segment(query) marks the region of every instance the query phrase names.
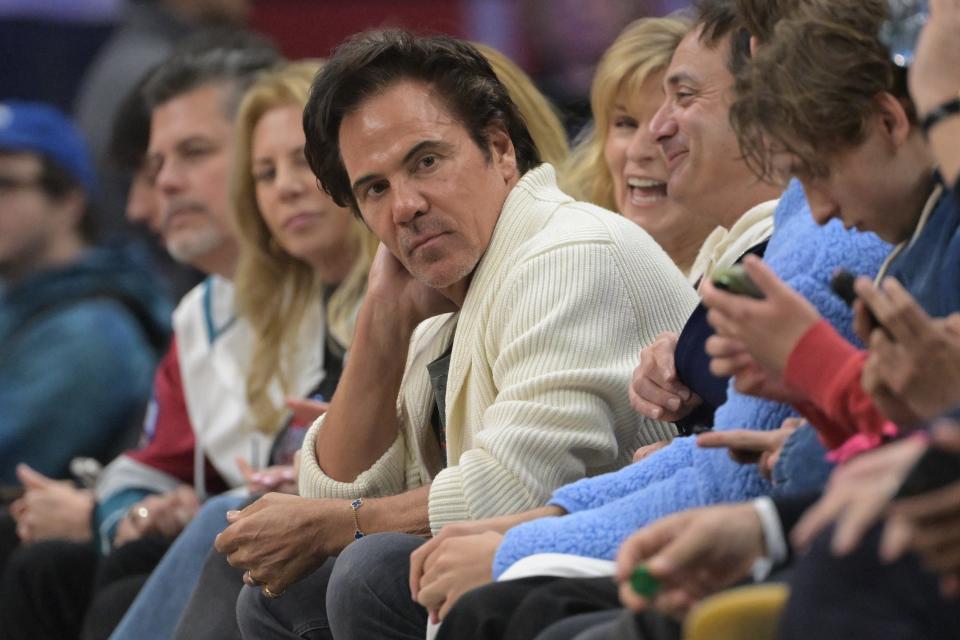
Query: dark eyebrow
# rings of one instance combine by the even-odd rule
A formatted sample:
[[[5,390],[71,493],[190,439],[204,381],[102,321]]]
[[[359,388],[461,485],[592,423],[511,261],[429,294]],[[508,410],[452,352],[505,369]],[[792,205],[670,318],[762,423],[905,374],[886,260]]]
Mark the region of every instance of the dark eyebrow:
[[[453,146],[449,143],[438,140],[431,140],[427,139],[415,144],[403,157],[401,164],[405,165],[425,149],[434,148],[441,151],[449,151]],[[352,190],[355,197],[359,198],[359,193],[364,185],[381,177],[381,174],[368,174],[354,181],[352,186]]]

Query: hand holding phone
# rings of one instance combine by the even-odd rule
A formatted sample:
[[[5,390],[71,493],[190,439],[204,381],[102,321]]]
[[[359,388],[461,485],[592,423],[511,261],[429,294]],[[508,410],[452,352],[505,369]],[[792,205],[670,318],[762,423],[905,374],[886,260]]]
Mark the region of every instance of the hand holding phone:
[[[960,453],[948,451],[935,445],[931,445],[927,448],[908,473],[897,491],[895,498],[899,499],[927,493],[943,487],[955,481],[960,479]]]
[[[719,267],[712,272],[711,280],[716,287],[737,295],[742,295],[757,299],[764,299],[765,295],[753,281],[747,273],[742,264],[735,264],[728,267]]]
[[[831,290],[847,304],[847,306],[852,308],[858,297],[855,291],[855,286],[856,276],[849,272],[843,269],[839,269],[833,273],[830,283]],[[879,322],[867,304],[861,300],[862,316],[866,322],[867,335],[876,328],[880,328],[885,330]],[[859,336],[866,342],[867,338],[864,336]]]

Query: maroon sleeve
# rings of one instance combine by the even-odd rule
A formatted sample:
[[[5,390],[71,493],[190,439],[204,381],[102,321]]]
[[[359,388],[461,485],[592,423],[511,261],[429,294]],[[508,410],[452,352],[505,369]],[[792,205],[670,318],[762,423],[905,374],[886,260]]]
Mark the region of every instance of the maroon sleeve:
[[[193,484],[195,437],[186,406],[176,346],[175,336],[155,373],[153,395],[144,426],[143,439],[144,443],[139,449],[126,453],[130,458],[168,474],[186,483]],[[206,465],[206,483],[209,492],[216,493],[226,489],[226,484],[207,460]]]

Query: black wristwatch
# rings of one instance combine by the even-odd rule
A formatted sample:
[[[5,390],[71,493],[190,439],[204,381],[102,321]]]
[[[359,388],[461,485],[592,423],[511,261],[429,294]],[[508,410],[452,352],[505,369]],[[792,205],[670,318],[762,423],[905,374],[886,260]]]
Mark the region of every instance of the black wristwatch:
[[[930,130],[945,119],[960,114],[960,92],[958,95],[935,108],[923,118],[920,123],[921,128],[925,134],[929,134]]]

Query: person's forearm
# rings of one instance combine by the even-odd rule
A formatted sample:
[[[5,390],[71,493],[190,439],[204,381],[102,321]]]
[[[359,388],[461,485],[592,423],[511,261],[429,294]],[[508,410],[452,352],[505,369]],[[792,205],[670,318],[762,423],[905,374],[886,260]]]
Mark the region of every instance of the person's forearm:
[[[391,310],[368,300],[361,309],[357,324],[355,339],[342,376],[316,439],[316,456],[322,470],[331,479],[342,482],[353,482],[359,474],[371,467],[396,439],[399,426],[396,408],[397,397],[406,359],[409,342],[415,325],[412,321],[404,322],[400,314],[392,315]]]
[[[365,534],[384,532],[400,532],[426,536],[430,534],[429,513],[429,500],[430,486],[428,485],[397,495],[384,498],[365,499],[357,514],[360,530]]]
[[[388,531],[397,531],[419,535],[429,535],[431,531],[429,519],[429,502],[430,486],[428,485],[399,495],[376,499],[365,499],[358,515],[363,534]],[[563,516],[566,512],[562,508],[555,506],[546,506],[524,512],[491,518],[484,521],[490,530],[504,533],[513,527],[523,523],[545,517]]]

